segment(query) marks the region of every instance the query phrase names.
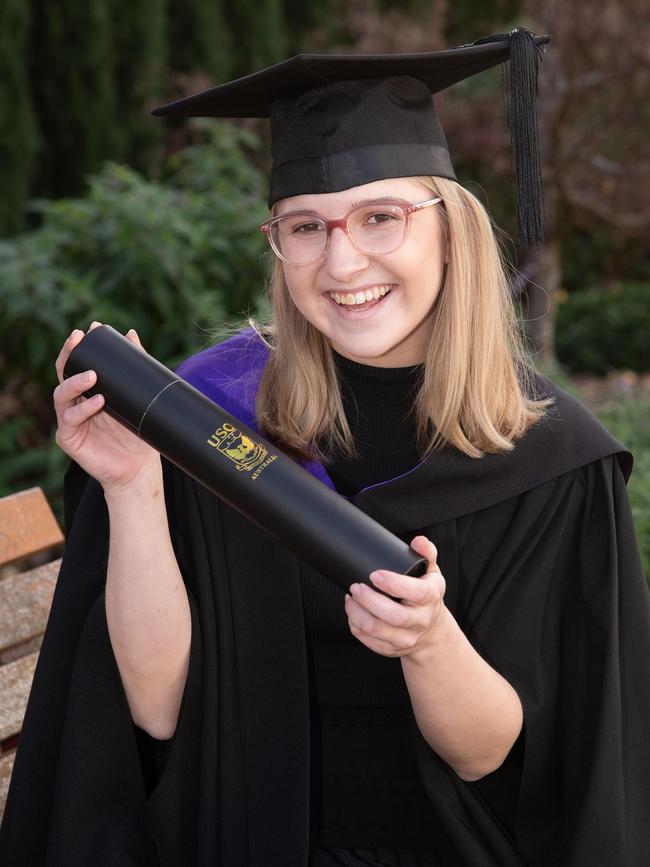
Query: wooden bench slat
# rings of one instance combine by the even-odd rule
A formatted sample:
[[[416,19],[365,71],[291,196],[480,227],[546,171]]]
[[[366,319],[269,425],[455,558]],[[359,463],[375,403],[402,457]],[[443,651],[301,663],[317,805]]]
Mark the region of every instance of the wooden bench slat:
[[[19,733],[21,729],[38,656],[37,651],[5,665],[0,668],[0,696],[2,696],[2,702],[0,706],[0,741]]]
[[[61,560],[59,559],[17,575],[13,575],[0,582],[0,651],[43,633],[48,617]]]
[[[0,579],[0,740],[7,752],[0,754],[0,819],[3,814],[15,757],[14,745],[21,730],[38,657],[40,644],[47,621],[61,561],[57,560],[15,575],[15,567],[9,566],[7,577]],[[64,538],[41,488],[33,488],[0,499],[0,566],[5,566],[61,544]]]
[[[4,565],[32,554],[38,553],[63,542],[63,535],[41,488],[32,488],[0,499],[0,565]]]
[[[0,821],[4,812],[10,781],[14,763],[16,751],[14,750],[0,756]]]

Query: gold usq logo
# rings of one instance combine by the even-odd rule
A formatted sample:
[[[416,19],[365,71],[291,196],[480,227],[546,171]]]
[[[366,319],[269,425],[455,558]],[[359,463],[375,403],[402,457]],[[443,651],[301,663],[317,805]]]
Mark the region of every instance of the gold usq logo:
[[[210,437],[206,442],[223,454],[234,463],[238,471],[250,471],[260,466],[266,459],[269,451],[262,445],[256,442],[229,423],[223,423]]]

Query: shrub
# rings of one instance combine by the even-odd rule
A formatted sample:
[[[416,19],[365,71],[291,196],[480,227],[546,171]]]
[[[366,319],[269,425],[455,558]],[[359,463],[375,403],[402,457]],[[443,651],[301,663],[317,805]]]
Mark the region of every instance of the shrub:
[[[21,230],[24,226],[24,209],[34,171],[34,158],[38,144],[38,133],[28,76],[28,38],[31,22],[30,5],[21,0],[6,0],[0,6],[0,190],[0,235]]]
[[[557,309],[555,345],[558,359],[571,373],[587,371],[601,376],[613,370],[626,369],[641,372],[650,370],[650,353],[648,349],[648,335],[650,331],[650,283],[622,283],[611,289],[590,289],[569,294]]]
[[[212,140],[175,157],[166,170],[164,183],[149,182],[132,169],[108,163],[101,173],[90,178],[87,197],[35,203],[43,217],[41,228],[0,242],[0,369],[4,386],[0,392],[0,411],[6,424],[0,443],[0,493],[28,483],[42,483],[42,473],[58,459],[50,453],[54,420],[51,393],[57,382],[53,364],[66,337],[74,327],[86,329],[94,318],[123,332],[135,326],[147,350],[170,367],[212,340],[210,335],[228,316],[244,310],[262,290],[261,256],[266,243],[258,228],[267,213],[262,198],[264,179],[243,157],[242,147],[255,145],[255,140],[223,123],[212,127]]]

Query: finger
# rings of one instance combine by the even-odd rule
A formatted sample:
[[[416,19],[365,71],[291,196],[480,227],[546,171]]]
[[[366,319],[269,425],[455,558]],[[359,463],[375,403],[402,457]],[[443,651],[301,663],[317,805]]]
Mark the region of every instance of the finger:
[[[70,434],[86,421],[101,410],[104,404],[104,396],[100,394],[92,397],[65,409],[62,415],[63,426],[59,426],[63,436]]]
[[[95,329],[93,328],[99,327],[103,324],[102,323],[97,321],[93,321],[89,327],[89,331]]]
[[[368,611],[357,603],[349,594],[345,596],[345,607],[350,629],[353,635],[366,643],[368,639],[383,642],[396,650],[405,651],[413,647],[417,640],[419,633],[410,630],[395,628],[371,615]]]
[[[363,644],[369,649],[374,652],[387,657],[399,657],[405,655],[408,651],[395,648],[389,643],[377,638],[368,635],[362,632],[350,624],[349,628],[351,633],[359,642]]]
[[[376,588],[408,605],[422,605],[426,604],[436,597],[439,592],[444,592],[444,580],[438,570],[426,573],[423,577],[415,577],[385,570],[379,570],[370,574],[370,580]]]
[[[421,607],[406,606],[393,599],[374,590],[366,584],[353,584],[350,588],[350,593],[354,601],[359,604],[374,617],[394,627],[420,630],[426,627],[427,623],[425,610]]]
[[[91,388],[96,381],[96,372],[91,370],[77,374],[65,380],[56,387],[53,394],[55,409],[59,422],[63,417],[63,413],[70,407],[79,403],[79,399],[85,391]]]
[[[126,336],[130,341],[137,345],[140,349],[144,350],[144,348],[137,332],[135,329],[131,328],[127,333]]]
[[[427,571],[433,571],[438,569],[437,562],[437,558],[438,554],[437,549],[433,542],[423,535],[417,535],[411,542],[411,547],[419,554],[427,559],[428,563],[428,567]]]
[[[83,331],[79,329],[74,329],[64,343],[62,348],[55,362],[55,368],[57,375],[58,383],[64,382],[63,371],[66,363],[72,351],[81,341],[85,335]]]

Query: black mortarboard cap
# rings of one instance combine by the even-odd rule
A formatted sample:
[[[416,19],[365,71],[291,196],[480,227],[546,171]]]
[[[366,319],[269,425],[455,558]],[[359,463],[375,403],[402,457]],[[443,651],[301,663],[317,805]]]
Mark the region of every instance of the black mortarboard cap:
[[[299,55],[237,80],[219,85],[155,109],[152,114],[167,117],[271,117],[272,163],[269,205],[285,197],[308,193],[334,192],[389,177],[432,175],[456,179],[442,128],[436,116],[432,94],[496,65],[510,61],[510,123],[517,188],[518,240],[523,246],[537,245],[543,238],[543,207],[536,110],[537,66],[541,48],[551,37],[535,35],[520,27],[506,34],[497,34],[457,48],[429,53],[358,55]]]

